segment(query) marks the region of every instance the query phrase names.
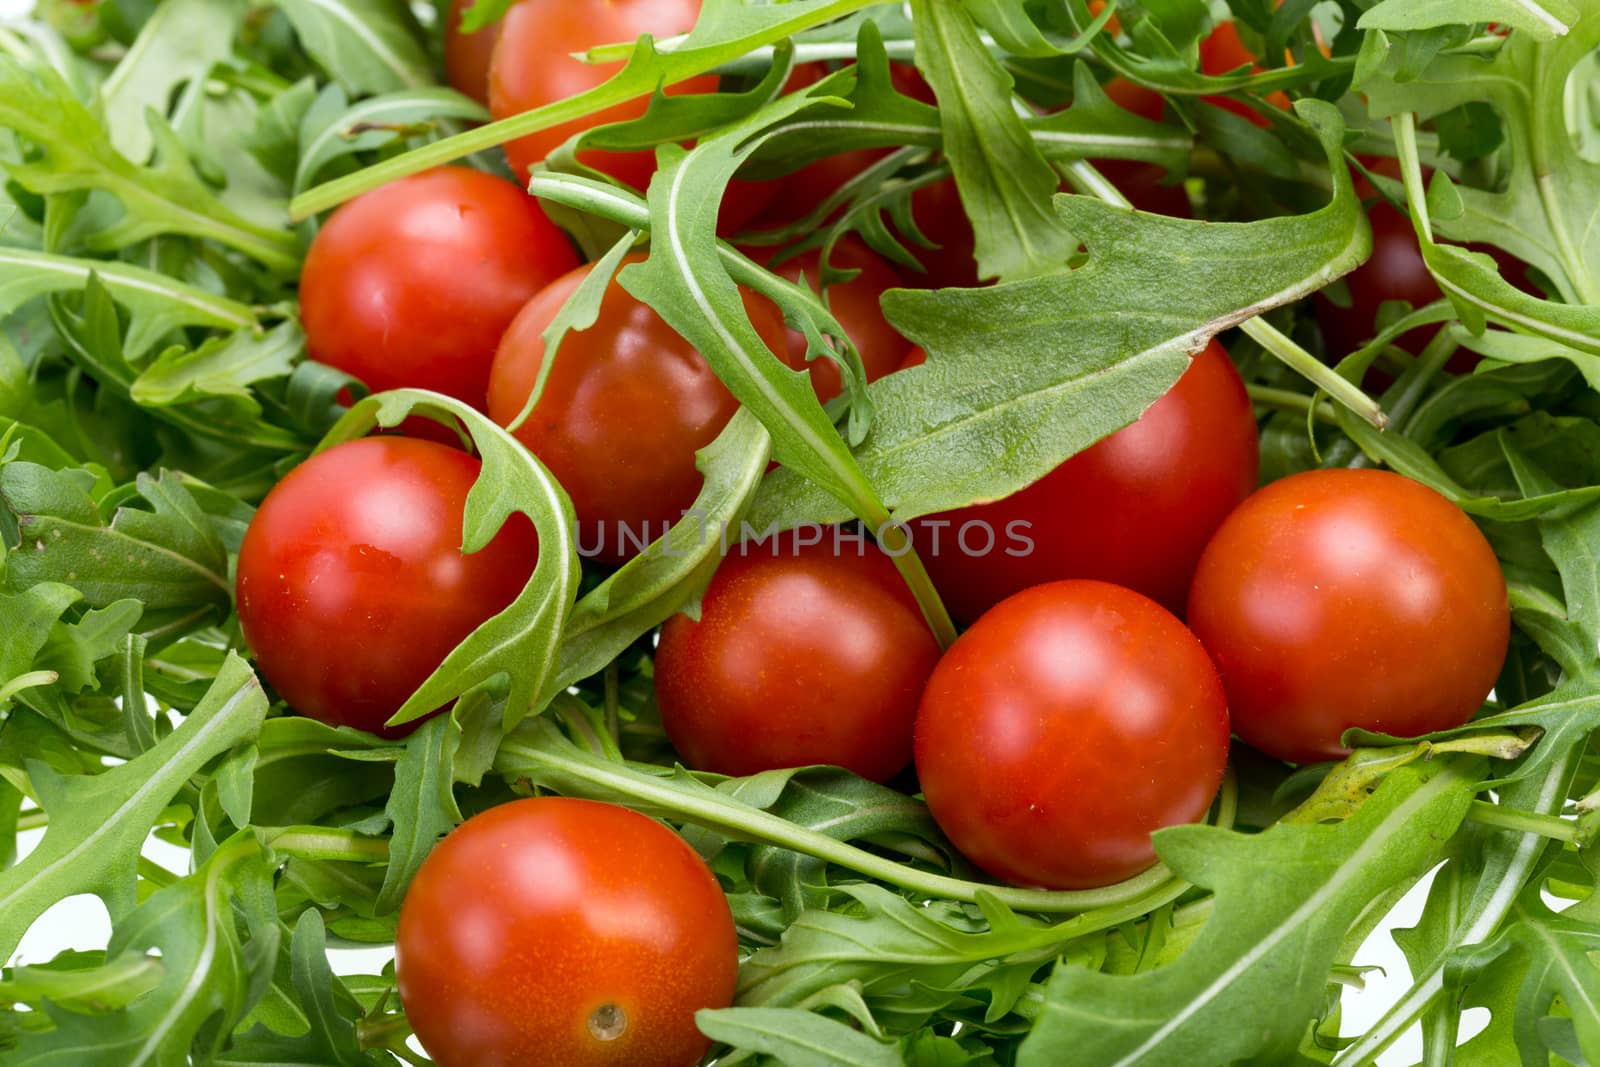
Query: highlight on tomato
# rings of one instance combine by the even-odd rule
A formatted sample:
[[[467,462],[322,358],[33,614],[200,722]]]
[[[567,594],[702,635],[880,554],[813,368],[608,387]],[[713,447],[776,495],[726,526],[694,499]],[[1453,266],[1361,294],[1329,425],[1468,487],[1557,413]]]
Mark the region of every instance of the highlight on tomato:
[[[1228,706],[1217,670],[1195,636],[1171,613],[1146,597],[1109,583],[1077,580],[1036,585],[1001,602],[964,633],[938,662],[923,696],[915,727],[915,767],[933,817],[961,852],[985,871],[1013,884],[1058,889],[1094,888],[1125,879],[1151,866],[1156,858],[1150,834],[1163,827],[1202,819],[1223,778],[1229,747]]]

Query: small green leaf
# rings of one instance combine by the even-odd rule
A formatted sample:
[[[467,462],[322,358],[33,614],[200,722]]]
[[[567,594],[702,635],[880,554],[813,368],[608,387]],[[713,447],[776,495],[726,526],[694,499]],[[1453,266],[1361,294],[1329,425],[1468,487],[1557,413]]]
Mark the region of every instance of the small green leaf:
[[[903,1061],[896,1047],[877,1040],[845,1024],[808,1011],[789,1009],[737,1007],[717,1010],[702,1010],[696,1013],[696,1023],[704,1034],[735,1049],[751,1051],[774,1057],[790,1067],[901,1067]]]
[[[424,87],[433,81],[432,69],[409,11],[397,0],[280,0],[278,4],[293,25],[305,48],[334,79],[353,93],[378,93]]]

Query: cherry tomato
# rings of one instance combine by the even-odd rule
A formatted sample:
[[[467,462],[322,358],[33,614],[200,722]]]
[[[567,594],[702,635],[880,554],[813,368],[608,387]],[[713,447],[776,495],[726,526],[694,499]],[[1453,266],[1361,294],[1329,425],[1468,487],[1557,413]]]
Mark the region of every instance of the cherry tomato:
[[[514,434],[541,459],[569,492],[580,524],[580,551],[607,562],[622,562],[636,553],[693,505],[702,479],[695,465],[695,453],[713,440],[737,410],[737,402],[698,353],[648,306],[634,299],[613,279],[604,295],[595,326],[567,334],[533,413]],[[505,427],[518,416],[531,393],[545,358],[544,331],[591,268],[585,266],[562,277],[528,303],[505,333],[495,360],[488,395],[490,416]],[[787,352],[781,317],[771,303],[746,296],[746,307],[762,338],[775,353]]]
[[[1160,121],[1164,112],[1165,98],[1161,93],[1120,77],[1113,77],[1102,87],[1107,95],[1123,109],[1152,121]]]
[[[914,346],[906,353],[899,369],[904,370],[927,363],[927,354],[925,349],[920,346]]]
[[[1094,160],[1095,165],[1138,210],[1175,217],[1192,217],[1192,206],[1183,184],[1167,181],[1167,171],[1157,164],[1116,159]]]
[[[439,1067],[684,1067],[697,1063],[711,1043],[696,1028],[695,1011],[729,1006],[737,978],[738,942],[730,908],[714,876],[693,849],[666,827],[626,808],[578,799],[539,797],[499,805],[466,821],[439,844],[420,867],[401,907],[396,944],[396,974],[401,1002],[420,1042]]]
[[[956,846],[979,867],[1008,882],[1062,889],[1098,887],[1129,877],[1153,864],[1152,831],[1203,817],[1222,779],[1229,745],[1228,713],[1221,680],[1202,646],[1177,618],[1145,597],[1124,588],[1096,581],[1062,581],[1031,588],[998,604],[957,640],[934,670],[917,713],[915,765],[932,815]]]
[[[452,0],[445,19],[444,56],[448,83],[459,92],[487,106],[488,98],[489,73],[493,49],[499,34],[499,22],[492,23],[473,33],[463,33],[460,27],[461,17],[477,0]]]
[[[1231,20],[1218,24],[1199,46],[1201,73],[1214,76],[1226,75],[1247,65],[1253,74],[1263,72],[1254,54],[1245,45],[1239,36],[1237,24]],[[1264,128],[1271,124],[1267,118],[1242,101],[1231,96],[1204,96],[1200,99],[1243,117],[1257,126]],[[1283,91],[1273,91],[1264,98],[1279,108],[1288,109],[1291,105],[1290,98]]]
[[[516,514],[482,551],[462,555],[463,506],[481,467],[477,458],[432,442],[396,437],[378,437],[345,443],[313,457],[289,473],[266,497],[247,530],[237,562],[237,607],[244,636],[262,673],[294,710],[323,722],[382,733],[383,726],[455,646],[480,624],[509,606],[530,579],[537,559],[537,536],[528,518]]]
[[[837,243],[829,259],[833,268],[859,271],[853,279],[827,287],[826,296],[829,307],[859,351],[869,383],[900,368],[908,342],[886,321],[880,301],[884,292],[904,285],[897,272],[858,238],[850,236]],[[816,289],[820,276],[820,249],[784,261],[776,272],[794,282],[804,275],[807,285]],[[810,374],[819,398],[825,401],[841,393],[842,381],[837,365],[824,357],[810,363]],[[801,331],[788,330],[789,363],[794,366],[805,365],[807,343]]]
[[[1223,673],[1236,732],[1244,741],[1269,754],[1295,763],[1337,758],[1348,752],[1340,744],[1341,733],[1352,726],[1407,736],[1458,726],[1476,711],[1496,680],[1509,640],[1507,589],[1493,551],[1474,524],[1448,500],[1426,487],[1387,471],[1340,469],[1297,474],[1264,488],[1240,506],[1218,531],[1201,559],[1189,600],[1189,620]]]
[[[504,17],[490,70],[490,108],[496,120],[572,97],[600,85],[622,67],[622,63],[588,64],[572,56],[597,46],[633,40],[646,33],[658,40],[690,31],[700,13],[700,0],[519,0]],[[522,175],[574,134],[601,125],[638,118],[646,112],[648,99],[639,99],[511,141],[504,148],[513,167]],[[590,150],[578,154],[581,161],[643,191],[655,169],[654,151],[624,153]],[[668,87],[668,93],[711,93],[719,87],[715,75],[700,75]]]
[[[569,241],[524,191],[499,177],[451,166],[385,184],[334,211],[312,243],[300,283],[301,311],[310,357],[349,373],[376,391],[408,387],[435,390],[482,409],[496,346],[502,333],[528,299],[580,262]]]
[[[824,764],[840,766],[880,783],[899,773],[911,760],[912,725],[923,686],[939,657],[940,649],[891,560],[876,546],[857,540],[840,540],[829,530],[820,544],[787,537],[751,545],[723,560],[704,598],[699,622],[679,614],[663,626],[654,669],[663,726],[690,767],[738,777],[776,768]]]
[[[1256,486],[1260,448],[1251,405],[1240,377],[1220,344],[1211,342],[1172,389],[1137,421],[1064,462],[1042,479],[1002,500],[929,516],[913,523],[915,543],[951,613],[969,621],[1003,598],[1029,586],[1065,578],[1094,578],[1130,587],[1175,610],[1181,610],[1195,566],[1209,538],[1232,509]]]

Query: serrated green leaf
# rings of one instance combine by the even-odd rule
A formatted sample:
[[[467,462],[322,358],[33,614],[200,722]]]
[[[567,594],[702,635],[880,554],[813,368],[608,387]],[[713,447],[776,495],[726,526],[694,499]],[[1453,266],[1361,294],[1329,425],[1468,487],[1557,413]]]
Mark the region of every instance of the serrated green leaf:
[[[297,321],[289,320],[262,334],[243,329],[227,337],[211,338],[192,351],[178,347],[163,353],[140,372],[130,387],[131,398],[141,406],[154,407],[188,403],[207,398],[227,397],[239,406],[244,418],[260,416],[261,404],[248,387],[259,382],[288,377],[304,353],[305,337]]]
[[[805,1010],[736,1007],[717,1010],[700,1010],[695,1016],[697,1025],[708,1037],[738,1050],[747,1050],[775,1057],[781,1062],[796,1067],[901,1067],[903,1061],[896,1047],[877,1040],[841,1022]]]
[[[89,892],[103,897],[114,921],[128,914],[135,900],[135,862],[155,821],[175,793],[217,755],[254,736],[266,711],[267,701],[256,678],[239,658],[229,657],[203,703],[173,732],[140,757],[95,775],[61,776],[39,763],[29,765],[29,775],[50,821],[44,838],[22,863],[0,873],[0,957],[9,958],[29,925],[53,903],[70,895]]]
[[[396,90],[420,88],[433,82],[432,70],[409,11],[397,0],[279,0],[278,5],[289,19],[305,48],[336,81],[354,93],[382,93]]]
[[[1579,16],[1578,10],[1565,0],[1384,0],[1362,14],[1357,25],[1365,30],[1407,31],[1476,23],[1496,23],[1532,34],[1536,39],[1547,40],[1569,33]]]
[[[1156,833],[1157,852],[1181,876],[1217,894],[1212,918],[1181,957],[1165,967],[1128,977],[1106,976],[1081,967],[1059,967],[1048,986],[1045,1006],[1019,1056],[1019,1067],[1057,1063],[1076,1058],[1112,1067],[1167,1064],[1223,1065],[1254,1057],[1280,1061],[1298,1047],[1344,935],[1375,891],[1419,875],[1435,862],[1440,848],[1466,815],[1473,782],[1460,768],[1432,768],[1420,774],[1411,766],[1392,773],[1350,819],[1333,825],[1280,824],[1255,837],[1202,826],[1171,827]]]
[[[294,192],[302,192],[316,181],[330,163],[360,152],[371,151],[443,126],[452,120],[476,122],[488,120],[488,112],[481,105],[451,89],[429,86],[402,90],[364,99],[351,106],[341,88],[331,85],[305,105],[298,126],[298,158],[292,169]]]

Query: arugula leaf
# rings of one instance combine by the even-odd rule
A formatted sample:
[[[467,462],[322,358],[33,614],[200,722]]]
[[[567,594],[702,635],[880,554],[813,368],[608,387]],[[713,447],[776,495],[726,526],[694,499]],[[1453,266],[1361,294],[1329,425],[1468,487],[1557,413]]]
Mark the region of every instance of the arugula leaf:
[[[134,163],[145,163],[155,145],[144,116],[149,108],[165,115],[175,89],[186,82],[206,77],[214,66],[228,58],[246,10],[245,0],[169,0],[158,7],[141,29],[139,35],[100,88],[107,129],[117,150]]]
[[[451,89],[430,86],[413,88],[371,97],[351,105],[341,86],[331,84],[309,102],[297,124],[298,158],[291,171],[294,192],[303,192],[334,162],[362,152],[370,151],[423,134],[454,129],[450,120],[486,121],[489,116],[486,108]]]
[[[268,704],[258,682],[240,659],[229,657],[204,701],[177,728],[140,757],[97,774],[64,777],[40,763],[29,764],[28,777],[50,821],[43,840],[19,865],[0,872],[0,957],[9,958],[29,924],[59,899],[91,891],[105,901],[114,921],[128,914],[135,900],[135,864],[151,828],[173,795],[211,760],[257,732]]]
[[[1196,222],[1132,212],[1078,196],[1057,197],[1057,211],[1090,250],[1087,264],[1046,276],[972,291],[890,292],[883,303],[894,324],[929,352],[929,363],[882,379],[869,389],[877,412],[872,431],[855,455],[863,471],[900,520],[1004,497],[1041,477],[1061,461],[1132,421],[1174,383],[1188,364],[1185,354],[1222,329],[1311,291],[1358,263],[1368,253],[1370,235],[1341,167],[1335,171],[1335,198],[1313,214],[1244,223]],[[849,515],[787,468],[768,478],[752,510],[752,524],[790,526],[803,521],[837,521]],[[1320,102],[1299,105],[1318,120],[1329,160],[1336,159],[1340,123]]]
[[[1413,765],[1392,773],[1350,819],[1334,825],[1281,824],[1253,837],[1209,827],[1174,827],[1156,832],[1157,853],[1183,877],[1216,893],[1213,915],[1193,943],[1173,964],[1130,977],[1105,976],[1080,967],[1060,967],[1048,984],[1045,1007],[1019,1054],[1019,1067],[1078,1057],[1102,1064],[1224,1064],[1251,1057],[1281,1058],[1294,1052],[1323,989],[1339,943],[1375,890],[1414,879],[1436,861],[1441,842],[1453,833],[1467,811],[1473,782],[1461,768],[1436,766],[1416,772]]]
[[[798,1067],[899,1067],[904,1062],[894,1047],[874,1039],[843,1023],[804,1010],[736,1007],[717,1010],[702,1010],[696,1013],[696,1023],[708,1037],[737,1049],[749,1050],[778,1058],[780,1062]]]
[[[278,6],[291,22],[305,48],[336,82],[355,93],[380,93],[426,86],[433,81],[431,66],[417,34],[415,23],[405,5],[395,0],[278,0]]]
[[[980,278],[1022,279],[1060,271],[1078,246],[1068,220],[1051,210],[1050,199],[1060,181],[1034,145],[1011,102],[1012,81],[981,42],[975,26],[963,5],[933,0],[912,0],[917,30],[918,66],[933,87],[939,101],[944,144],[976,238]]]
[[[207,398],[228,398],[239,411],[238,422],[261,416],[262,405],[248,387],[262,381],[287,377],[304,353],[304,335],[298,323],[290,320],[262,334],[243,329],[227,337],[212,337],[192,351],[179,346],[168,349],[143,369],[129,387],[130,398],[143,407],[158,407],[188,403]]]

